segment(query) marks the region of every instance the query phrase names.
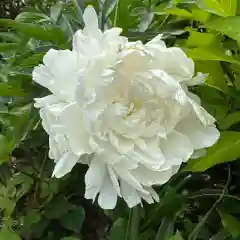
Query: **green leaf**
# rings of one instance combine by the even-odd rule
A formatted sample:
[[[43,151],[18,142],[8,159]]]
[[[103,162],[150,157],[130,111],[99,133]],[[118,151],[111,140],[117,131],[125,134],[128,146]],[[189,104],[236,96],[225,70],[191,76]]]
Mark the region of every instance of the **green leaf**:
[[[22,59],[18,65],[18,66],[25,67],[32,67],[36,66],[40,63],[42,62],[43,57],[46,53],[44,52],[40,52],[42,53],[38,53],[24,59]]]
[[[168,239],[172,236],[173,232],[174,225],[176,217],[177,216],[167,216],[163,217],[163,218],[161,222],[161,224],[158,230],[157,237],[156,235],[156,240],[170,240]]]
[[[210,18],[211,13],[208,12],[202,9],[197,8],[193,8],[192,11],[192,15],[193,19],[197,20],[204,23],[205,22]]]
[[[134,207],[135,208],[130,209],[130,215],[129,217],[127,230],[125,239],[128,240],[138,240],[139,238],[139,229],[140,215],[139,211],[140,211],[138,206]]]
[[[61,218],[68,213],[69,210],[72,209],[73,206],[63,197],[62,196],[58,196],[45,207],[44,213],[46,217],[46,218],[51,219],[59,219]]]
[[[187,41],[186,40],[186,45],[189,47],[195,47],[202,48],[213,47],[217,48],[220,47],[222,39],[222,37],[220,37],[213,33],[204,33],[196,31],[191,28],[187,28],[187,29],[190,33],[190,35]]]
[[[61,2],[59,2],[57,3],[51,7],[50,12],[51,20],[52,18],[53,22],[57,23],[59,19],[61,16],[61,15],[63,8],[63,3]]]
[[[196,0],[196,4],[201,8],[217,15],[224,17],[231,16],[235,16],[237,7],[237,1],[239,0]]]
[[[67,214],[62,217],[60,221],[61,221],[62,226],[69,230],[70,230],[76,233],[80,233],[81,231],[82,225],[84,221],[85,217],[85,212],[83,208],[84,207],[78,206],[70,210]]]
[[[230,234],[231,232],[232,237],[239,237],[240,235],[240,223],[236,218],[231,215],[226,213],[220,212],[220,214],[222,221],[223,226],[229,231]]]
[[[78,15],[80,24],[81,23],[83,23],[83,19],[84,5],[83,0],[73,0],[73,2],[76,8]]]
[[[0,235],[0,240],[21,240],[21,239],[16,233],[15,234],[12,230],[8,229],[5,228],[1,230]]]
[[[20,41],[20,37],[15,33],[11,32],[0,32],[0,38],[5,39],[3,40],[18,42]]]
[[[187,166],[186,170],[199,172],[204,171],[208,169],[217,164],[236,160],[240,155],[240,132],[237,132],[228,131],[224,132],[221,132],[221,135],[219,141],[214,145],[207,150],[207,155],[198,159],[191,160],[187,165]]]
[[[42,21],[48,21],[51,19],[48,16],[43,13],[25,12],[21,12],[23,13],[18,14],[16,18],[15,19],[16,21],[21,22],[30,23]]]
[[[23,226],[26,230],[31,228],[32,225],[37,223],[40,222],[41,218],[41,212],[40,214],[39,210],[35,209],[28,209],[28,210],[25,216],[24,216],[22,220]]]
[[[167,13],[173,15],[174,15],[185,18],[191,18],[193,17],[192,13],[191,13],[188,11],[184,9],[178,8],[169,8],[171,9],[166,9]]]
[[[177,232],[174,236],[169,239],[170,240],[184,240],[181,235],[181,234],[178,230]]]
[[[80,238],[74,237],[70,237],[72,236],[68,237],[64,237],[59,240],[80,240]]]
[[[219,121],[223,119],[227,114],[229,110],[229,103],[222,91],[219,90],[219,88],[217,88],[211,85],[205,84],[201,85],[199,85],[196,90],[197,95],[200,97],[203,107],[212,115]]]
[[[213,236],[210,240],[225,240],[229,239],[230,233],[225,229],[221,229],[218,233]]]
[[[226,35],[238,41],[240,41],[240,31],[239,27],[240,23],[240,16],[234,16],[236,17],[218,18],[216,19],[208,22],[206,23],[205,24],[206,27],[214,31],[216,31]]]
[[[102,12],[103,10],[102,16],[104,20],[105,21],[107,20],[109,16],[113,11],[116,5],[118,0],[105,0],[103,5]],[[105,25],[106,22],[104,22]]]
[[[207,75],[205,82],[210,85],[216,87],[220,89],[224,92],[227,92],[228,90],[227,81],[223,70],[221,66],[220,62],[216,61],[195,61],[195,64],[196,72],[201,72]]]
[[[187,48],[189,49],[184,49],[187,55],[194,60],[198,60],[201,61],[205,60],[212,61],[225,61],[227,62],[240,64],[240,62],[239,62],[232,57],[227,55],[219,49],[205,48],[195,48],[191,49]]]
[[[9,151],[8,141],[6,137],[1,134],[0,135],[0,165],[5,162],[9,160],[9,155],[8,157]]]
[[[10,217],[15,207],[16,203],[12,200],[7,197],[0,196],[0,208],[4,210],[4,217]]]
[[[19,85],[13,85],[2,83],[0,83],[0,96],[26,96],[26,93],[21,89]]]
[[[65,42],[65,38],[64,34],[61,30],[60,28],[55,27],[51,25],[40,25],[27,23],[23,23],[19,22],[9,19],[0,19],[0,26],[7,26],[12,28],[16,30],[29,37],[35,38],[39,40],[46,41],[50,41],[59,44],[61,44]]]
[[[110,236],[106,239],[109,240],[126,240],[126,235],[127,227],[128,223],[127,220],[123,219],[124,218],[120,218],[116,220],[111,228],[109,235]]]
[[[233,125],[240,122],[240,111],[235,111],[237,112],[230,113],[223,119],[219,122],[219,128],[223,130],[225,130],[229,128]]]
[[[19,44],[15,43],[0,43],[0,53],[3,52],[8,52],[15,51],[19,49]]]

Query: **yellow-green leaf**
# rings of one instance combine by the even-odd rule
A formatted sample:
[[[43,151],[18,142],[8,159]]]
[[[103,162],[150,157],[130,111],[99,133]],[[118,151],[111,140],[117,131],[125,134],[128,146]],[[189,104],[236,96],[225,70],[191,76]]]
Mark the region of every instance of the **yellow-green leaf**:
[[[224,132],[221,132],[221,136],[218,142],[207,150],[207,155],[198,159],[191,160],[188,164],[186,169],[190,171],[194,171],[199,172],[204,171],[208,169],[217,164],[219,164],[225,162],[233,161],[240,157],[240,132],[228,131]]]
[[[190,28],[186,28],[190,33],[190,35],[187,41],[186,40],[186,45],[189,47],[206,47],[213,46],[217,48],[221,43],[222,37],[215,35],[217,34],[211,33],[202,33],[194,30]]]
[[[201,22],[206,22],[209,18],[211,15],[212,14],[202,9],[198,8],[194,8],[193,7],[192,12],[193,19],[197,20]]]
[[[169,8],[171,9],[166,9],[167,13],[170,14],[185,18],[190,18],[192,17],[192,13],[191,13],[188,11],[184,9],[178,8]]]
[[[230,16],[235,16],[237,7],[237,1],[239,0],[196,0],[197,5],[201,8],[217,15],[225,17]]]
[[[224,61],[232,63],[240,64],[240,62],[239,62],[231,56],[226,55],[225,53],[218,49],[208,48],[195,48],[189,49],[185,49],[186,54],[191,58],[194,60],[205,61]]]
[[[206,23],[205,24],[206,27],[214,31],[216,31],[226,35],[238,41],[240,41],[240,27],[239,29],[240,21],[240,16],[234,16],[236,17],[218,18],[216,19],[208,22]]]
[[[223,92],[227,92],[228,90],[228,88],[225,74],[219,61],[195,61],[195,64],[196,72],[201,72],[208,75],[207,76],[205,82],[210,85],[222,90]]]

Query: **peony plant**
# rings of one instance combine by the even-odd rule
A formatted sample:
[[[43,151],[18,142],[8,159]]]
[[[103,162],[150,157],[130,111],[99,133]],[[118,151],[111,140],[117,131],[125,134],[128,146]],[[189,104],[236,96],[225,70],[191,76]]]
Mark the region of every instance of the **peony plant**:
[[[49,157],[53,159],[56,164],[52,175],[59,178],[70,172],[77,163],[85,164],[89,166],[85,176],[85,198],[94,200],[98,198],[98,204],[104,209],[113,209],[116,205],[118,197],[123,198],[131,209],[145,200],[149,204],[159,200],[152,186],[165,184],[179,169],[184,162],[204,154],[204,150],[216,143],[219,138],[219,132],[214,124],[215,120],[201,105],[200,99],[194,94],[189,91],[189,86],[200,84],[204,81],[205,75],[199,72],[195,77],[194,62],[180,48],[174,47],[168,48],[159,35],[145,44],[140,41],[132,42],[120,35],[122,29],[118,28],[107,29],[103,32],[99,29],[97,15],[93,7],[89,6],[85,10],[83,17],[85,24],[84,29],[76,32],[73,38],[73,45],[72,50],[49,50],[43,59],[43,64],[36,67],[33,72],[33,80],[44,87],[49,89],[51,94],[42,98],[36,98],[35,107],[39,108],[42,124],[49,137]]]

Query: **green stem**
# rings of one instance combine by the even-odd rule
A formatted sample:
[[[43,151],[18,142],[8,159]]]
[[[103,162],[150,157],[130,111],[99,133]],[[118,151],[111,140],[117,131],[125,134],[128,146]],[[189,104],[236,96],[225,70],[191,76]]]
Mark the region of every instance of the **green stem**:
[[[169,215],[171,216],[165,216],[162,220],[161,224],[158,230],[157,237],[156,235],[156,240],[166,240],[170,238],[168,237],[171,237],[173,232],[174,224],[177,216]]]
[[[126,240],[139,240],[139,218],[140,220],[139,207],[137,206],[130,210],[128,225],[126,236]]]

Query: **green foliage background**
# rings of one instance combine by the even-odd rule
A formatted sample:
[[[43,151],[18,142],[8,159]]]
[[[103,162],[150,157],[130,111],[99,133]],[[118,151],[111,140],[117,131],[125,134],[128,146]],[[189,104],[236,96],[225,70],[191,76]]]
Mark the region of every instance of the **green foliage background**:
[[[0,22],[0,210],[0,240],[136,240],[209,240],[240,239],[240,61],[240,4],[238,0],[98,0],[87,1],[79,0],[64,1],[44,0],[16,1],[3,0],[0,4],[1,17]],[[51,48],[62,49],[71,48],[71,42],[74,32],[83,26],[82,14],[87,4],[92,4],[98,12],[100,25],[102,29],[116,25],[123,28],[123,34],[132,40],[141,40],[145,42],[161,32],[168,46],[180,46],[196,63],[196,71],[208,74],[205,84],[191,89],[201,97],[204,106],[217,120],[218,127],[221,131],[221,138],[218,143],[209,149],[206,156],[190,162],[164,186],[156,188],[161,202],[136,208],[131,210],[119,199],[116,210],[103,212],[99,207],[84,199],[84,180],[85,166],[76,166],[71,173],[61,179],[51,178],[53,163],[48,157],[48,138],[41,126],[38,112],[33,106],[33,98],[46,95],[47,91],[32,81],[31,74],[33,67],[40,63],[44,54]]]

